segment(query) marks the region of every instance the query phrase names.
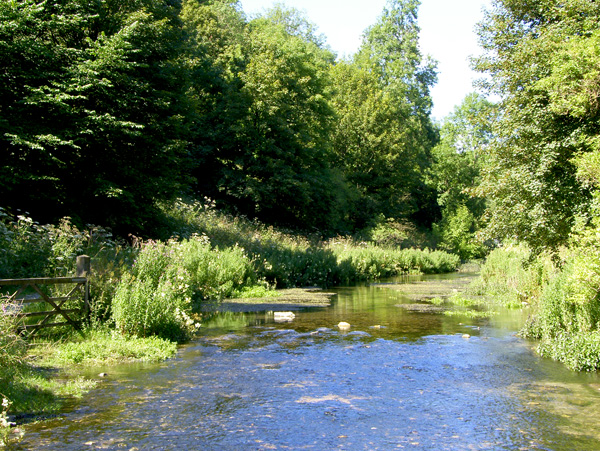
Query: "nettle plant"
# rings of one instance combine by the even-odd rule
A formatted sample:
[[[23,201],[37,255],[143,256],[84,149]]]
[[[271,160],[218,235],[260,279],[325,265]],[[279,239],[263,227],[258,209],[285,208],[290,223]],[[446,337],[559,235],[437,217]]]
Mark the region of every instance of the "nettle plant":
[[[233,294],[244,286],[254,284],[256,279],[251,262],[241,247],[235,247],[222,250],[211,247],[207,236],[193,236],[188,240],[179,241],[171,240],[165,243],[150,241],[143,244],[139,254],[130,272],[124,275],[117,288],[112,304],[112,313],[117,329],[124,333],[141,336],[157,335],[164,338],[185,341],[200,325],[192,318],[202,303],[222,299]]]

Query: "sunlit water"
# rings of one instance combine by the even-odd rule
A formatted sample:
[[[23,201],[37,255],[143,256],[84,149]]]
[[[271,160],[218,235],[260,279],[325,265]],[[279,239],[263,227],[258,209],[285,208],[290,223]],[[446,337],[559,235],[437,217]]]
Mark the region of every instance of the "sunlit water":
[[[337,289],[339,295],[330,308],[299,311],[291,323],[276,323],[269,313],[229,316],[224,328],[206,328],[200,338],[181,349],[176,359],[157,365],[122,366],[108,370],[110,376],[82,400],[73,404],[61,418],[29,426],[21,449],[91,450],[95,449],[124,450],[260,450],[264,449],[355,450],[477,450],[481,449],[600,450],[600,381],[596,374],[575,374],[557,363],[538,357],[532,350],[533,344],[514,336],[527,311],[507,311],[488,320],[473,320],[441,314],[408,311],[397,306],[402,303],[414,303],[401,292],[382,286]],[[336,326],[340,320],[352,324],[350,331],[340,331]]]

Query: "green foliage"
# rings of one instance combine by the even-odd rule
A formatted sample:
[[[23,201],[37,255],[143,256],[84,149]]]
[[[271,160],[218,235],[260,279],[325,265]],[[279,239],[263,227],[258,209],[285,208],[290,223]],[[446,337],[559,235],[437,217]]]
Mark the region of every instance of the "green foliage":
[[[387,218],[410,219],[429,226],[436,215],[432,190],[424,184],[423,173],[429,162],[429,153],[437,136],[429,117],[431,106],[429,89],[436,81],[435,64],[421,55],[418,46],[419,29],[416,22],[419,1],[389,1],[377,23],[365,32],[362,47],[352,61],[336,63],[330,70],[333,81],[333,94],[332,103],[338,116],[332,135],[333,155],[336,167],[341,168],[346,179],[350,182],[348,222],[355,227],[362,228],[372,225],[372,220],[382,214]]]
[[[256,280],[251,263],[244,250],[236,245],[221,250],[212,248],[207,237],[203,236],[185,240],[176,246],[176,251],[180,256],[180,260],[173,263],[181,264],[189,276],[188,282],[192,290],[194,298],[199,302],[209,300],[220,300],[231,296],[245,285],[252,285]]]
[[[595,89],[597,68],[597,26],[600,10],[596,3],[585,0],[571,0],[559,3],[540,0],[525,2],[497,0],[479,28],[479,36],[486,54],[475,60],[475,69],[491,75],[487,87],[501,98],[501,114],[493,126],[494,137],[490,146],[479,194],[490,199],[488,214],[490,238],[508,238],[515,237],[528,243],[536,253],[565,244],[575,222],[575,216],[588,208],[590,200],[588,189],[577,178],[579,165],[588,158],[581,156],[595,151],[594,140],[598,133],[597,93]]]
[[[388,248],[356,242],[347,238],[337,238],[324,242],[316,237],[308,238],[269,227],[257,222],[238,217],[233,217],[220,213],[207,204],[187,204],[179,201],[171,211],[175,225],[186,235],[196,233],[208,236],[212,244],[219,248],[229,248],[237,245],[245,250],[251,260],[257,280],[263,280],[278,288],[312,286],[331,286],[339,283],[373,279],[411,272],[428,273],[455,271],[460,262],[458,256],[439,251]]]
[[[485,152],[491,137],[490,124],[494,111],[492,104],[478,94],[469,94],[450,116],[444,120],[441,130],[441,142],[432,150],[433,162],[428,172],[427,183],[438,192],[438,203],[442,212],[442,220],[434,224],[434,232],[438,238],[442,249],[457,253],[465,260],[484,257],[486,249],[477,237],[476,233],[481,227],[485,200],[474,195],[474,188],[478,185],[480,172],[485,160]]]
[[[552,280],[545,286],[534,321],[528,326],[527,335],[553,340],[561,333],[571,334],[580,333],[587,333],[598,330],[600,325],[600,259],[595,254],[589,255],[582,254],[570,258],[563,268],[559,275]]]
[[[110,225],[118,236],[138,235],[165,239],[170,236],[156,204],[184,193],[206,194],[231,210],[274,224],[327,232],[329,236],[362,228],[382,213],[386,218],[410,219],[429,226],[436,213],[433,190],[422,180],[436,134],[429,118],[431,103],[429,91],[435,80],[434,65],[418,53],[417,1],[390,1],[378,22],[366,33],[363,48],[353,63],[334,64],[335,57],[311,23],[298,10],[277,6],[256,19],[246,19],[237,2],[227,0],[170,2],[165,0],[144,0],[124,4],[68,0],[58,4],[2,0],[0,4],[0,147],[5,157],[0,165],[0,195],[11,209],[25,208],[38,220],[56,223],[60,217],[70,216],[80,229],[87,223]]]
[[[177,348],[176,343],[155,336],[143,338],[126,337],[105,329],[87,330],[85,339],[53,344],[50,349],[43,350],[42,363],[46,365],[65,367],[75,364],[80,365],[96,365],[127,361],[136,361],[155,362],[165,360],[175,355]]]
[[[450,272],[456,270],[460,264],[460,260],[458,256],[440,251],[432,251],[428,250],[383,248],[363,243],[356,243],[346,240],[334,240],[327,246],[332,249],[338,259],[338,277],[340,281],[347,282],[365,280],[373,280],[401,274],[414,273],[428,274],[439,272]]]
[[[444,311],[443,314],[447,316],[457,316],[472,319],[489,318],[493,316],[497,315],[497,312],[491,311],[484,311],[472,310],[469,309],[465,310],[452,310]]]
[[[181,266],[175,263],[179,260],[171,255],[177,250],[165,243],[149,242],[144,244],[129,274],[125,273],[116,290],[112,305],[112,315],[118,330],[125,334],[147,337],[153,335],[177,341],[187,340],[194,327],[194,322],[190,320],[192,291],[189,284],[190,274]]]
[[[404,223],[391,219],[384,219],[369,231],[369,237],[372,242],[379,246],[386,247],[403,247],[412,235],[413,237],[415,233],[414,226],[408,223]]]
[[[476,233],[478,227],[476,219],[467,206],[463,205],[450,212],[445,208],[443,215],[442,221],[434,225],[434,233],[439,237],[440,241],[439,248],[450,252],[458,254],[463,261],[467,261],[483,257],[488,249],[478,239]]]
[[[557,270],[549,256],[543,255],[533,259],[531,250],[524,244],[507,244],[499,248],[493,250],[487,257],[481,268],[480,277],[474,287],[475,292],[496,297],[506,305],[521,305],[522,302],[533,303],[537,302],[545,285],[556,275]]]
[[[85,230],[80,230],[72,224],[71,219],[67,217],[61,219],[57,225],[41,225],[30,217],[23,215],[13,216],[7,213],[0,206],[0,278],[49,277],[67,276],[75,273],[76,257],[87,251],[93,251],[104,245],[110,241],[110,233],[101,227],[90,226]]]
[[[561,331],[551,339],[546,338],[539,344],[537,349],[540,355],[554,359],[563,363],[569,368],[576,371],[597,371],[600,367],[600,333],[598,330],[585,333],[581,332],[575,333],[569,333]]]
[[[123,227],[129,232],[148,230],[155,199],[168,198],[179,189],[182,170],[183,147],[180,123],[185,112],[184,87],[177,61],[182,48],[183,36],[178,30],[177,9],[159,0],[146,0],[123,5],[107,2],[92,3],[76,0],[55,3],[26,1],[18,2],[3,0],[0,4],[1,81],[0,96],[0,148],[4,157],[0,166],[0,195],[8,206],[27,209],[37,218],[52,221],[69,214],[87,222]]]
[[[124,333],[144,337],[153,335],[179,341],[183,341],[189,338],[199,325],[192,318],[193,312],[199,309],[201,302],[216,301],[231,296],[245,286],[254,284],[256,280],[252,265],[244,250],[237,246],[222,249],[212,248],[206,236],[194,236],[181,241],[171,240],[165,243],[151,241],[143,244],[140,252],[129,273],[125,274],[119,283],[112,304],[112,316],[118,330]]]
[[[16,376],[25,364],[26,344],[22,337],[17,332],[18,320],[16,316],[9,314],[16,312],[18,307],[0,300],[0,395],[6,395]]]
[[[235,298],[255,298],[276,297],[280,296],[280,292],[276,291],[273,287],[271,287],[267,283],[259,285],[245,286],[240,289],[233,292],[232,297]]]

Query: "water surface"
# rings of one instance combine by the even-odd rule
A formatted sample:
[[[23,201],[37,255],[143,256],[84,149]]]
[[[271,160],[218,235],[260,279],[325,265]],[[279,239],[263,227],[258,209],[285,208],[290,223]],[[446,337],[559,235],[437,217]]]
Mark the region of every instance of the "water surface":
[[[298,311],[292,322],[275,322],[272,312],[233,315],[220,319],[221,327],[205,327],[200,338],[182,348],[176,358],[157,365],[125,365],[109,370],[109,378],[83,400],[73,403],[60,418],[29,426],[20,449],[61,450],[103,449],[176,450],[183,449],[216,450],[304,449],[315,450],[381,450],[400,449],[423,450],[595,450],[600,449],[600,381],[596,374],[577,374],[532,352],[532,344],[514,335],[528,311],[505,311],[489,319],[448,316],[438,312],[415,312],[397,306],[417,302],[418,297],[385,285],[336,289],[338,296],[331,307]],[[352,325],[346,332],[336,326],[342,320]]]

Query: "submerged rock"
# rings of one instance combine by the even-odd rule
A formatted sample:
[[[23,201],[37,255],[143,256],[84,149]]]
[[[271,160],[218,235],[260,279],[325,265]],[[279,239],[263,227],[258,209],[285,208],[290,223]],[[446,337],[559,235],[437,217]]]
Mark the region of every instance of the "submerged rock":
[[[277,311],[273,313],[275,322],[291,322],[295,318],[295,314],[294,313],[290,311],[286,311],[282,312]]]

